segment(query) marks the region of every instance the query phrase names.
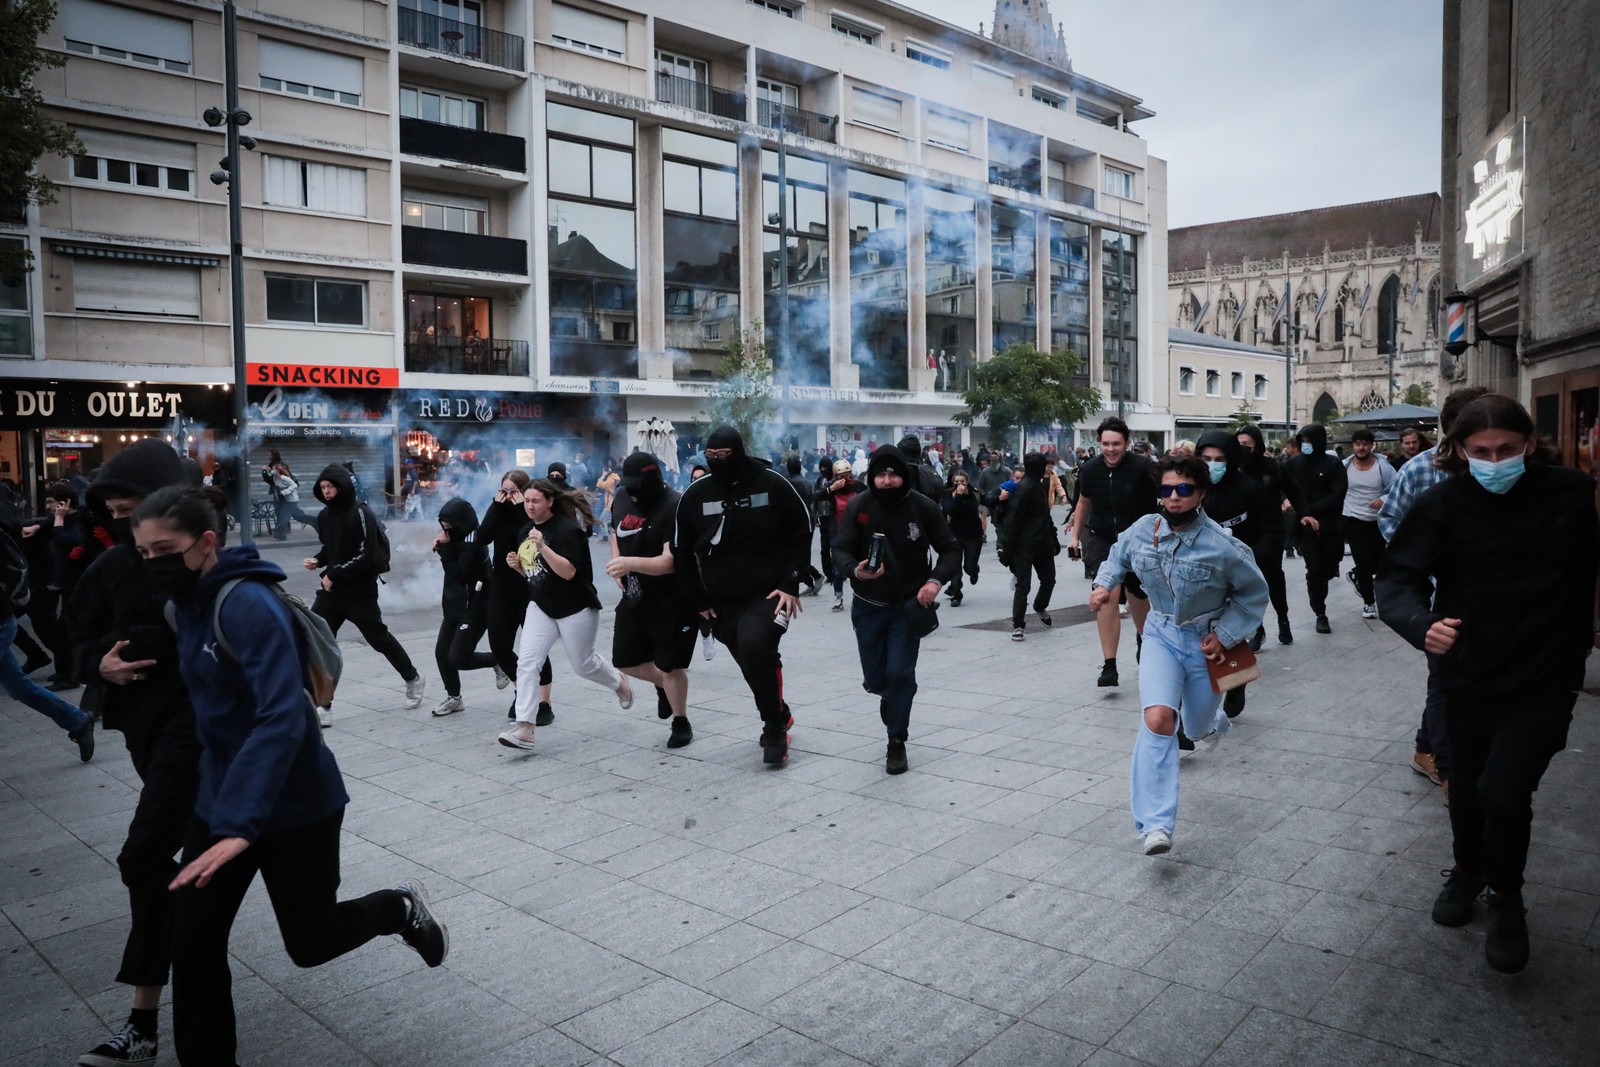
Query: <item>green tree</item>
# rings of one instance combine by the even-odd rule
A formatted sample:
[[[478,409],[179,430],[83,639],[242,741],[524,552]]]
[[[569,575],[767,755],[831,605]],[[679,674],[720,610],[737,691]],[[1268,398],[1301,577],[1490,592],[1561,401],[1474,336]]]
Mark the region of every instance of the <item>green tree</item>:
[[[1071,425],[1086,421],[1100,409],[1102,398],[1098,389],[1073,384],[1083,362],[1078,355],[1065,347],[1048,353],[1027,342],[1015,342],[989,360],[975,367],[971,387],[961,394],[968,410],[956,413],[953,420],[965,427],[984,417],[996,441],[1014,430],[1020,431],[1024,448],[1029,429],[1043,429],[1053,425]]]
[[[47,204],[54,201],[54,184],[34,168],[43,154],[69,156],[81,153],[83,149],[72,129],[49,118],[44,112],[42,96],[34,85],[34,78],[40,69],[63,66],[65,58],[39,48],[38,39],[56,18],[55,0],[15,0],[0,4],[0,132],[0,209],[12,210],[29,203]],[[0,275],[9,276],[32,270],[31,251],[8,243],[0,246]]]
[[[772,361],[768,355],[762,326],[759,322],[729,339],[717,367],[717,379],[708,396],[704,416],[708,428],[729,424],[739,431],[751,455],[764,451],[777,410]]]
[[[1246,400],[1241,402],[1235,412],[1230,415],[1226,428],[1236,432],[1246,424],[1259,424],[1262,419],[1262,413],[1252,408],[1250,402]]]
[[[1424,407],[1434,407],[1433,384],[1430,380],[1407,386],[1401,398],[1401,403]]]

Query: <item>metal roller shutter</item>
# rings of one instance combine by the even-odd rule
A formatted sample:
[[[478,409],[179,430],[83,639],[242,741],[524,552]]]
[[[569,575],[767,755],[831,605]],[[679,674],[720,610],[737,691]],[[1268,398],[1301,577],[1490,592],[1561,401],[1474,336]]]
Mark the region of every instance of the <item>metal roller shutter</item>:
[[[76,309],[91,311],[105,311],[174,316],[199,317],[201,312],[200,271],[197,267],[87,258],[75,258],[73,269]]]
[[[352,461],[368,502],[380,517],[385,514],[385,472],[392,463],[393,437],[391,433],[379,434],[374,430],[372,436],[306,437],[298,433],[291,436],[273,436],[270,428],[263,428],[264,436],[252,450],[250,469],[252,500],[270,500],[270,491],[259,475],[271,451],[276,450],[289,465],[300,487],[300,505],[314,515],[320,506],[314,495],[315,482],[322,471],[331,464]]]

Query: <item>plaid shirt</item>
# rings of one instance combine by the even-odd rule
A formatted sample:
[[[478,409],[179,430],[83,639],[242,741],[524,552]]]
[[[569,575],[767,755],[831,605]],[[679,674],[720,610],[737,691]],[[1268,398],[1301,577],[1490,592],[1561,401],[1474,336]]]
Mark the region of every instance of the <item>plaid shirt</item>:
[[[1385,496],[1385,501],[1378,517],[1379,528],[1386,541],[1391,540],[1405,515],[1419,497],[1428,490],[1448,479],[1450,475],[1435,465],[1436,446],[1418,454],[1401,468]]]

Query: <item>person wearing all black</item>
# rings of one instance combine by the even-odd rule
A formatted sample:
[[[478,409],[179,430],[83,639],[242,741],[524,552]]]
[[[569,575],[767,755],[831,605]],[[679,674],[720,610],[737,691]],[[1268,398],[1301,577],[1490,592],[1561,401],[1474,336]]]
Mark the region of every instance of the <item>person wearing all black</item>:
[[[801,460],[797,454],[791,453],[785,460],[786,477],[810,509],[814,508],[816,499],[812,485],[803,475]],[[812,596],[817,595],[819,583],[824,577],[822,572],[808,565],[807,576],[802,580],[806,587],[805,595]]]
[[[1331,634],[1326,605],[1329,582],[1337,578],[1344,551],[1341,522],[1347,483],[1346,467],[1337,457],[1327,452],[1327,432],[1324,426],[1313,424],[1302,428],[1299,435],[1299,454],[1291,456],[1283,465],[1285,490],[1293,509],[1296,522],[1296,544],[1306,566],[1306,582],[1309,604],[1316,618],[1316,633]]]
[[[0,689],[12,698],[47,716],[67,734],[68,739],[77,745],[81,762],[90,762],[94,752],[94,718],[84,710],[67,702],[53,692],[60,687],[53,685],[47,690],[29,677],[24,667],[12,654],[12,647],[20,630],[16,610],[8,591],[0,594]],[[22,532],[12,516],[2,516],[0,526],[12,541],[23,541]]]
[[[845,508],[853,497],[865,488],[854,476],[850,461],[841,459],[834,462],[832,477],[817,496],[816,516],[823,544],[831,548],[832,540],[840,534],[840,525]],[[843,588],[848,575],[833,571],[830,558],[828,564],[834,595],[833,612],[843,612]]]
[[[905,461],[909,465],[913,479],[912,488],[937,504],[945,494],[945,485],[940,477],[929,464],[919,438],[913,434],[907,434],[899,441],[898,448]]]
[[[762,738],[763,760],[767,766],[781,766],[787,758],[790,711],[784,699],[782,665],[779,644],[791,621],[801,612],[797,589],[809,566],[812,513],[791,484],[764,461],[747,456],[742,436],[731,426],[719,426],[708,437],[705,450],[710,475],[689,484],[679,502],[673,546],[677,574],[689,605],[711,621],[716,639],[728,648],[749,686],[763,724]]]
[[[177,638],[165,614],[166,596],[151,579],[134,545],[130,517],[144,498],[165,487],[190,485],[188,473],[170,444],[149,438],[121,449],[102,465],[88,493],[91,508],[102,517],[115,543],[84,571],[64,609],[77,677],[86,684],[84,706],[97,707],[103,728],[120,732],[141,787],[116,864],[129,898],[130,926],[115,981],[134,987],[132,1014],[109,1040],[84,1055],[115,1063],[153,1059],[157,1051],[157,1008],[170,971],[175,899],[168,886],[180,869],[176,859],[195,805],[201,752],[189,694],[179,670]]]
[[[1593,639],[1594,592],[1600,568],[1600,532],[1593,477],[1555,464],[1554,454],[1539,442],[1530,414],[1511,398],[1490,394],[1466,405],[1449,427],[1440,465],[1450,477],[1421,495],[1404,515],[1381,560],[1376,582],[1380,619],[1414,646],[1430,653],[1443,694],[1451,760],[1449,809],[1455,864],[1432,910],[1435,923],[1461,926],[1472,920],[1475,899],[1486,886],[1489,891],[1485,954],[1490,967],[1508,973],[1523,970],[1530,950],[1522,894],[1531,830],[1533,796],[1552,757],[1564,748]]]
[[[528,582],[507,564],[507,559],[523,542],[531,525],[524,510],[523,493],[532,480],[525,471],[514,469],[504,473],[500,488],[491,502],[473,539],[489,546],[489,569],[486,610],[490,649],[498,668],[496,683],[501,690],[517,678],[517,635],[525,616],[528,600]],[[553,682],[553,672],[548,656],[541,665],[538,681],[539,695],[535,726],[550,725],[555,718],[550,701]],[[508,718],[515,719],[515,702],[508,708]]]
[[[46,506],[52,519],[31,535],[49,545],[48,565],[39,603],[29,602],[30,614],[42,640],[49,646],[58,668],[47,687],[52,692],[76,690],[80,684],[73,666],[72,643],[64,616],[64,607],[88,566],[114,543],[107,527],[91,509],[78,507],[78,495],[68,482],[56,482],[46,490]]]
[[[491,652],[480,652],[476,649],[487,628],[487,548],[471,536],[479,526],[476,512],[467,500],[457,497],[442,505],[437,518],[441,529],[432,546],[442,566],[441,623],[435,646],[435,659],[447,697],[431,714],[438,718],[464,710],[460,684],[460,671],[497,668],[497,661]]]
[[[817,475],[812,484],[809,497],[813,503],[813,519],[818,531],[820,569],[825,579],[832,585],[833,579],[830,536],[832,527],[831,512],[833,503],[830,488],[834,480],[835,458],[825,455],[818,460]]]
[[[1016,580],[1012,610],[1012,641],[1024,640],[1028,599],[1034,575],[1038,576],[1039,588],[1033,599],[1033,608],[1042,624],[1048,628],[1053,623],[1047,607],[1056,582],[1055,557],[1060,550],[1050,509],[1045,480],[1045,462],[1042,454],[1030,451],[1023,460],[1024,477],[1006,502],[1003,541],[1008,558],[1007,563]]]
[[[326,621],[336,636],[345,621],[353,623],[369,647],[385,657],[405,683],[405,709],[414,709],[421,704],[425,682],[402,646],[384,624],[379,604],[378,585],[380,578],[378,521],[369,506],[356,501],[350,475],[341,463],[329,464],[319,477],[313,492],[324,506],[316,518],[321,547],[317,555],[303,560],[306,570],[321,570],[321,586],[313,603],[313,611]],[[324,728],[332,724],[331,708],[321,708],[317,715]]]
[[[1068,552],[1080,554],[1088,578],[1095,578],[1119,536],[1142,516],[1158,512],[1152,461],[1129,449],[1130,431],[1123,420],[1114,416],[1102,420],[1096,433],[1100,451],[1079,467],[1076,488],[1078,499],[1068,523]],[[1130,570],[1109,603],[1095,613],[1104,661],[1097,683],[1101,687],[1119,686],[1117,658],[1121,627],[1118,599],[1126,603],[1136,631],[1136,662],[1140,653],[1149,603],[1137,576]]]
[[[1283,507],[1286,497],[1281,466],[1278,460],[1269,454],[1260,427],[1254,424],[1245,424],[1237,431],[1235,439],[1240,448],[1240,467],[1258,483],[1263,495],[1252,547],[1258,567],[1267,581],[1271,603],[1277,616],[1279,643],[1287,645],[1293,643],[1283,565],[1286,525],[1284,519],[1288,514]]]
[[[850,575],[853,592],[851,614],[866,691],[880,697],[879,712],[887,733],[886,772],[894,776],[908,770],[906,751],[912,703],[917,689],[916,670],[921,638],[936,622],[937,599],[942,586],[960,575],[961,549],[937,503],[912,488],[915,469],[896,446],[880,446],[868,461],[867,491],[855,497],[846,508],[840,536],[834,543],[835,569]],[[879,535],[883,540],[882,559],[877,570],[867,567],[872,544]],[[929,565],[929,551],[936,553],[937,563]]]
[[[979,498],[972,486],[969,473],[959,465],[951,469],[949,490],[940,503],[943,515],[962,549],[962,565],[950,580],[948,591],[949,602],[952,607],[960,606],[963,601],[962,570],[972,585],[977,583],[980,571],[979,562],[983,537],[983,523]]]

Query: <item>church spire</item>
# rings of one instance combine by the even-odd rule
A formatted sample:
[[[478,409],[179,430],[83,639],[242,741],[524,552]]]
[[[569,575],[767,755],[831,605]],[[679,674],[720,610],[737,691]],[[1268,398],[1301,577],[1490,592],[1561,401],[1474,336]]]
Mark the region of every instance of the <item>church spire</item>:
[[[1065,45],[1064,28],[1061,24],[1052,25],[1048,0],[996,0],[992,39],[997,43],[1064,70],[1071,70],[1071,62]]]

